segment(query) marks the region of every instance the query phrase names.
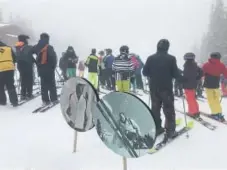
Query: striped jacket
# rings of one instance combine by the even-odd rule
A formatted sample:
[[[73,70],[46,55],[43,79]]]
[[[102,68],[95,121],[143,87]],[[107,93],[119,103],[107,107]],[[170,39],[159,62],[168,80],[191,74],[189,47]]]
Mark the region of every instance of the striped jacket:
[[[132,75],[133,75],[135,70],[134,71],[134,67],[132,61],[128,58],[128,54],[120,54],[119,56],[115,58],[113,63],[112,68],[115,73],[115,79],[118,80],[129,80]]]

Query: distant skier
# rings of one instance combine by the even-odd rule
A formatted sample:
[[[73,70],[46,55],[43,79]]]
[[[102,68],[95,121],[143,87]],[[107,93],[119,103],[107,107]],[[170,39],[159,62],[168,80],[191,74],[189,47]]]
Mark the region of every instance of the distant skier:
[[[130,58],[132,63],[133,63],[134,70],[136,71],[139,67],[139,63],[137,59],[137,55],[133,53],[131,53],[130,55],[129,53],[129,58]],[[136,93],[136,87],[137,89],[136,84],[136,78],[135,71],[134,73],[131,77],[130,81],[132,86],[133,93]]]
[[[183,90],[182,83],[175,79],[174,84],[174,95],[178,97],[182,97],[183,95]],[[178,68],[180,74],[183,74],[183,71],[182,70]]]
[[[200,80],[203,74],[202,75],[202,70],[198,67],[196,62],[195,61],[195,54],[191,53],[186,53],[184,56],[185,61],[183,73],[183,86],[185,93],[186,98],[188,105],[188,114],[192,117],[196,118],[200,117],[199,107],[198,103],[196,99],[196,95],[195,91],[197,86],[197,81]]]
[[[61,70],[62,75],[64,79],[65,82],[68,78],[67,77],[67,63],[64,56],[65,56],[65,52],[63,52],[61,57],[59,61],[59,67]]]
[[[75,52],[73,47],[72,46],[68,46],[68,47],[64,55],[63,60],[65,60],[67,69],[66,70],[67,78],[76,77],[76,67],[77,69],[76,65],[78,62],[78,57]]]
[[[120,47],[120,55],[116,57],[113,63],[113,64],[112,68],[115,73],[116,84],[117,86],[118,91],[123,92],[129,92],[130,90],[130,79],[132,75],[133,75],[135,70],[134,69],[133,63],[131,61],[129,57],[129,47],[127,46],[124,46]]]
[[[104,61],[105,52],[104,51],[100,51],[99,54],[99,77],[98,75],[99,79],[99,82],[102,87],[106,86],[106,70],[105,66]]]
[[[220,61],[221,57],[221,54],[218,52],[213,52],[212,54],[211,52],[210,58],[207,63],[204,64],[202,68],[205,76],[204,81],[204,86],[206,93],[207,98],[209,106],[211,110],[211,116],[215,119],[221,121],[225,121],[224,115],[222,113],[222,109],[220,101],[221,95],[220,88],[219,90],[220,77],[223,73],[224,78],[227,78],[227,70],[224,64]]]
[[[47,105],[51,102],[54,103],[58,102],[56,86],[55,75],[55,71],[57,63],[57,57],[55,52],[53,46],[49,45],[49,36],[47,33],[43,33],[40,35],[40,39],[37,45],[35,46],[34,47],[34,52],[37,56],[36,61],[38,69],[38,71],[41,81],[41,93],[42,97],[43,105]]]
[[[85,68],[84,63],[85,62],[81,61],[80,60],[78,68],[79,72],[79,77],[83,77],[82,78],[84,77],[84,72]]]
[[[26,35],[19,35],[18,38],[18,42],[16,43],[16,47],[17,65],[18,69],[20,73],[21,87],[21,100],[25,100],[27,98],[32,98],[33,96],[33,81],[34,77],[33,72],[33,66],[35,62],[32,51],[32,46],[28,45],[28,41],[29,37]]]
[[[95,88],[98,89],[98,76],[99,59],[96,54],[96,49],[92,49],[90,56],[88,56],[87,61],[86,59],[85,66],[89,67],[88,68],[88,79]]]
[[[157,136],[165,131],[164,130],[161,125],[162,124],[161,115],[160,111],[163,104],[163,110],[165,117],[165,126],[166,132],[164,142],[168,140],[168,138],[173,138],[176,134],[175,127],[176,129],[175,118],[174,100],[173,89],[173,79],[180,80],[181,76],[178,69],[176,62],[176,58],[173,56],[168,54],[168,50],[170,45],[169,40],[163,39],[158,42],[157,47],[157,52],[149,57],[148,58],[143,69],[144,76],[149,77],[150,81],[149,82],[150,90],[152,105],[152,111],[154,115],[157,131]]]
[[[11,103],[14,107],[17,107],[18,105],[18,100],[15,87],[14,84],[14,73],[15,69],[16,57],[14,53],[11,48],[7,46],[7,45],[0,41],[0,105],[5,105],[7,104],[7,100],[5,92],[5,86],[8,92],[9,99]]]
[[[114,61],[114,57],[112,53],[112,49],[106,49],[106,55],[104,59],[105,69],[106,67],[106,73],[107,89],[110,90],[115,90],[115,82],[114,73],[112,69],[112,66]]]
[[[226,80],[222,74],[221,77],[221,81],[220,79],[221,84],[222,96],[223,97],[227,97],[227,87],[226,89],[227,83],[227,78]]]
[[[142,70],[144,66],[144,64],[139,55],[137,55],[137,61],[139,62],[139,66],[136,70],[135,72],[136,80],[136,85],[138,89],[144,90],[144,87],[142,77]]]

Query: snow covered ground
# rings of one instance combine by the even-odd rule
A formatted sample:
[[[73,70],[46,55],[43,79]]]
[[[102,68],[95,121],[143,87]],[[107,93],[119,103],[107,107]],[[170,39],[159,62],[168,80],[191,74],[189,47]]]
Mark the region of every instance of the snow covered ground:
[[[96,133],[95,129],[85,133],[78,133],[78,139],[77,152],[73,153],[74,132],[66,123],[61,113],[59,105],[44,113],[32,114],[32,111],[41,104],[41,98],[39,97],[18,108],[13,108],[10,106],[0,106],[0,169],[5,170],[23,169],[46,170],[123,170],[122,158],[111,151],[103,144]],[[207,129],[195,122],[194,128],[190,132],[190,137],[188,140],[184,135],[159,152],[153,155],[147,155],[140,158],[127,160],[128,170],[140,170],[163,169],[171,170],[176,169],[189,169],[193,168],[214,169],[227,169],[226,157],[227,149],[227,126],[221,124],[210,120],[209,121],[218,126],[217,130],[213,132]],[[201,111],[209,112],[208,104],[200,102]],[[227,100],[223,99],[222,103],[223,107],[223,112],[227,114]],[[175,105],[178,109],[182,109],[182,101],[177,100]],[[140,97],[148,104],[148,95]],[[177,117],[183,117],[181,114],[177,113]]]

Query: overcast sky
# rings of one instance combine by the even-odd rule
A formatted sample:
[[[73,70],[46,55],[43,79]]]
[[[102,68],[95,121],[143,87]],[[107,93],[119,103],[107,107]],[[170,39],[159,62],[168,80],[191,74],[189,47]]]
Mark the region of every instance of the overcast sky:
[[[47,32],[52,36],[51,43],[56,45],[57,51],[65,49],[69,45],[73,45],[78,55],[85,57],[89,54],[91,48],[103,49],[104,48],[113,48],[117,54],[120,46],[126,44],[130,47],[131,51],[139,54],[145,59],[149,55],[155,52],[157,41],[162,38],[168,38],[171,43],[170,52],[178,57],[179,62],[182,62],[182,57],[186,52],[190,51],[193,44],[198,42],[199,44],[202,35],[206,30],[211,7],[213,0],[18,0],[5,0],[5,14],[11,11],[16,15],[20,15],[29,19],[32,21],[33,28],[37,34],[43,31]]]

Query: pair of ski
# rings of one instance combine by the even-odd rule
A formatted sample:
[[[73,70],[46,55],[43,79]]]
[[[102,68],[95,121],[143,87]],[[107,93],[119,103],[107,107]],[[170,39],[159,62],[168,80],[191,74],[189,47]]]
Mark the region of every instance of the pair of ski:
[[[176,135],[172,138],[167,140],[168,141],[162,141],[158,143],[151,149],[150,149],[148,153],[151,154],[157,153],[159,151],[169,144],[173,142],[174,140],[178,138],[184,134],[185,134],[190,130],[193,128],[193,123],[194,122],[191,121],[187,122],[187,126],[185,126],[182,128],[176,131]],[[182,120],[183,119],[177,119],[176,122],[176,126],[179,126],[181,124]]]
[[[187,117],[188,116],[194,120],[210,130],[214,131],[215,130],[217,129],[217,126],[216,126],[200,117],[196,118],[192,117],[186,113]],[[185,114],[183,111],[176,109],[175,110],[175,111],[181,113],[181,114]],[[204,114],[206,113],[201,113],[200,111],[200,114],[206,116]],[[208,115],[207,113],[206,115]]]
[[[56,102],[52,103],[51,103],[47,105],[41,106],[34,110],[32,113],[36,113],[41,112],[41,113],[45,112],[50,109],[57,105],[58,103],[59,105],[59,101]]]

